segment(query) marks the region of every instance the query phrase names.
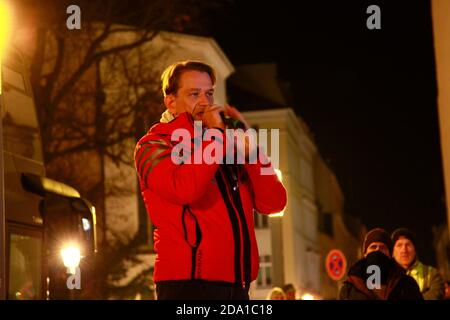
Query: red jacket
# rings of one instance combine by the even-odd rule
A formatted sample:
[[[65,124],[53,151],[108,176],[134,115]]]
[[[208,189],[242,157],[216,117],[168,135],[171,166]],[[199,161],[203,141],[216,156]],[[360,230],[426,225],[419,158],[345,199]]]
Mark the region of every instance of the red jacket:
[[[273,175],[261,175],[260,171],[262,164],[227,165],[211,164],[175,164],[171,158],[171,150],[178,142],[171,142],[171,135],[174,130],[180,128],[186,129],[194,136],[193,118],[187,113],[183,113],[169,123],[159,123],[153,126],[137,144],[135,152],[135,163],[146,208],[156,229],[154,233],[154,247],[157,254],[154,271],[154,281],[199,279],[249,285],[257,277],[259,265],[259,257],[254,229],[253,213],[254,209],[261,213],[268,214],[282,211],[286,204],[286,191],[273,170]],[[215,143],[223,147],[226,135],[222,133],[222,140],[202,142],[203,147],[195,152],[199,152],[209,145]]]

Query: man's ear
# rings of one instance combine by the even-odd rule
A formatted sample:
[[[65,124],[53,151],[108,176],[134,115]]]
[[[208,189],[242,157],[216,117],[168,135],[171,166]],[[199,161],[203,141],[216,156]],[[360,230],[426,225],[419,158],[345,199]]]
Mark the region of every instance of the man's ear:
[[[176,114],[176,102],[174,96],[170,94],[171,95],[167,95],[164,99],[164,103],[167,108],[172,114]]]

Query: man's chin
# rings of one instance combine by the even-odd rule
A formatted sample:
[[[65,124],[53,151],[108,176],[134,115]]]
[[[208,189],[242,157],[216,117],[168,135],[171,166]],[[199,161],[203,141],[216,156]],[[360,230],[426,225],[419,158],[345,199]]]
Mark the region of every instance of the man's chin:
[[[403,265],[408,265],[409,266],[412,262],[412,260],[408,259],[402,259],[401,261]]]

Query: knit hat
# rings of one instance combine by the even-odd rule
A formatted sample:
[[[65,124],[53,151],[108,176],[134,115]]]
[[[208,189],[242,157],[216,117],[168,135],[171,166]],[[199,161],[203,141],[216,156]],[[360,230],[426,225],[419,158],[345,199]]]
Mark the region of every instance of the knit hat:
[[[410,240],[414,246],[414,248],[417,248],[416,244],[415,237],[414,233],[410,230],[406,228],[398,228],[392,233],[391,237],[393,245],[395,245],[395,244],[400,237],[403,237]]]
[[[371,243],[376,242],[381,242],[385,244],[388,248],[390,253],[392,254],[392,243],[391,239],[389,235],[384,229],[380,228],[376,228],[371,230],[366,234],[363,244],[363,254],[365,254],[367,250]]]

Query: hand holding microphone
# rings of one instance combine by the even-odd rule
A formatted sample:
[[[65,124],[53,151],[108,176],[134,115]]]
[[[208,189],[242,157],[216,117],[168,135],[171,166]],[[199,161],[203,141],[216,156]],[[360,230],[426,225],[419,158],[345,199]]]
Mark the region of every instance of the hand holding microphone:
[[[241,129],[245,130],[249,127],[243,118],[243,117],[237,109],[228,105],[225,106],[225,112],[227,113],[221,112],[220,111],[220,115],[226,127],[226,128],[235,129]]]
[[[209,129],[214,127],[224,129],[241,129],[245,130],[249,127],[242,116],[236,108],[227,105],[224,107],[216,105],[198,105],[198,109],[196,108],[198,111],[203,110],[198,113],[202,115],[202,120]],[[195,118],[195,111],[194,116]]]
[[[250,152],[254,152],[255,143],[250,143],[249,138],[244,131],[246,131],[249,127],[243,117],[237,109],[228,105],[224,107],[216,105],[208,105],[206,106],[198,106],[201,108],[202,120],[205,125],[209,128],[219,128],[223,130],[228,129],[243,129],[241,130],[237,130],[231,135],[232,140],[230,140],[233,145],[236,143],[235,150],[237,146],[242,146],[245,148],[236,150],[236,154],[242,152],[246,159],[249,157]],[[242,141],[238,144],[237,142]]]
[[[239,120],[231,117],[224,114],[224,112],[220,112],[220,115],[222,120],[225,125],[226,128],[235,129],[241,129],[245,130],[246,128],[245,124]]]
[[[204,105],[199,107],[202,111],[200,112],[201,116],[201,118],[200,118],[205,126],[209,128],[219,128],[223,130],[227,128],[226,127],[222,119],[221,114],[225,111],[225,107],[220,106],[216,105]],[[195,114],[193,118],[196,118]]]

